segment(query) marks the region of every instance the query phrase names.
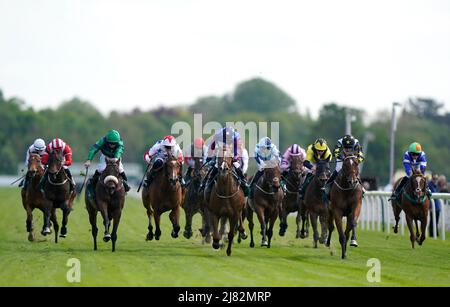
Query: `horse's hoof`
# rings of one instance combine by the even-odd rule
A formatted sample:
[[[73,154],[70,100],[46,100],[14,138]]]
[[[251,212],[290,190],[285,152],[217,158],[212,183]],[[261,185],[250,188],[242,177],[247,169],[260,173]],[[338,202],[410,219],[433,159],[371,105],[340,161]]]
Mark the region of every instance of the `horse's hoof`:
[[[30,242],[34,241],[35,240],[33,232],[29,232],[28,239]]]
[[[47,227],[43,229],[41,233],[44,237],[45,236],[51,234],[51,230]]]
[[[240,234],[239,232],[239,238],[243,240],[245,240],[249,237],[248,236],[245,232],[241,232]]]
[[[306,235],[304,234],[300,234],[300,238],[302,239],[305,239],[306,237]]]
[[[171,234],[172,238],[177,238],[178,237],[178,233],[174,231],[172,231]]]
[[[283,237],[285,235],[285,231],[280,230],[279,232],[279,236]]]
[[[314,248],[318,248],[317,241],[315,241],[313,247]]]
[[[231,250],[227,250],[226,252],[227,256],[231,256]]]
[[[211,237],[207,237],[209,236],[205,237],[205,243],[210,244],[211,242]]]
[[[212,246],[214,249],[219,249],[220,248],[220,244],[217,242],[218,243],[214,242],[213,241]]]
[[[350,245],[350,246],[354,247],[358,247],[358,244],[356,240],[351,240]]]
[[[62,232],[59,236],[59,237],[64,238],[66,237],[66,234],[62,234]]]
[[[262,241],[261,246],[262,247],[267,247],[268,246],[268,242],[266,241]]]
[[[156,236],[155,234],[155,240],[157,240],[157,242],[160,238],[160,236]]]
[[[319,240],[318,240],[320,244],[324,244],[325,243],[325,239],[319,238]]]
[[[109,234],[105,234],[103,238],[104,243],[105,242],[109,242],[111,238],[111,235]]]
[[[250,242],[250,247],[253,248],[254,248],[255,245],[254,242]]]
[[[146,240],[149,241],[153,240],[153,233],[148,233],[146,237]]]
[[[398,232],[398,228],[396,227],[395,226],[393,230],[394,232],[395,233],[397,234]]]

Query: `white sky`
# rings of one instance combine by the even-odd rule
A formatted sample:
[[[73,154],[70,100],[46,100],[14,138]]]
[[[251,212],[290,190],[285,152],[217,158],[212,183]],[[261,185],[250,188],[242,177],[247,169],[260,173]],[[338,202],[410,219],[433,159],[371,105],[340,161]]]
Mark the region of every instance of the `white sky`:
[[[177,0],[134,0],[130,1],[92,0],[69,1],[57,0],[0,0],[0,86],[6,97],[17,96],[36,108],[54,106],[76,95],[91,102],[104,113],[113,110],[129,110],[137,106],[145,110],[159,106],[193,102],[198,97],[208,95],[222,95],[232,90],[239,82],[258,76],[273,82],[284,90],[296,100],[302,113],[309,107],[314,117],[323,103],[332,101],[364,109],[371,115],[378,109],[390,109],[393,101],[404,101],[410,96],[432,97],[446,104],[446,109],[450,111],[450,1],[424,0],[325,1],[245,0]]]

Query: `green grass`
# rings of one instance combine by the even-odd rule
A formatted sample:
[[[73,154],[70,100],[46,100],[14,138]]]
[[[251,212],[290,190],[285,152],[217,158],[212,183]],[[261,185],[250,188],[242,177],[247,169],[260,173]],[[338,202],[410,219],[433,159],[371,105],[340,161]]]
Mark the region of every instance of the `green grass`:
[[[303,240],[294,238],[294,221],[291,217],[286,237],[278,237],[278,221],[271,249],[259,247],[260,240],[259,229],[255,232],[255,249],[249,248],[249,238],[240,244],[234,243],[232,257],[227,257],[224,249],[215,252],[210,245],[203,245],[197,233],[189,241],[182,236],[174,240],[170,236],[171,225],[166,212],[162,218],[163,233],[160,241],[145,242],[147,218],[140,200],[127,197],[118,234],[117,252],[111,253],[111,243],[105,243],[101,240],[102,226],[99,233],[99,250],[94,252],[87,214],[82,200],[78,199],[69,218],[68,236],[57,244],[53,243],[53,237],[44,237],[39,234],[42,224],[42,213],[35,210],[34,219],[37,241],[28,243],[25,227],[26,214],[21,204],[18,189],[0,189],[0,286],[212,286],[450,286],[450,241],[427,239],[422,246],[411,249],[408,236],[393,235],[387,236],[380,232],[358,231],[359,247],[348,249],[348,259],[340,260],[340,249],[335,232],[330,250],[322,245],[313,250],[311,237]],[[66,273],[70,268],[66,265],[68,258],[78,258],[81,263],[81,283],[69,283],[66,279]],[[366,265],[369,258],[378,258],[381,263],[381,283],[370,283],[365,279],[369,269]],[[193,229],[199,229],[200,217],[196,216]],[[183,231],[184,223],[183,218],[181,223]]]

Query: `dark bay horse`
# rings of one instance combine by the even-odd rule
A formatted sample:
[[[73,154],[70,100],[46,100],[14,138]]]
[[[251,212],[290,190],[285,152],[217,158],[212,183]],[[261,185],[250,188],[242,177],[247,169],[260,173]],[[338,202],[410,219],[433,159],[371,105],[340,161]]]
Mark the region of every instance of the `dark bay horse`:
[[[346,251],[347,243],[350,237],[350,231],[352,231],[351,246],[358,246],[356,239],[356,228],[361,209],[362,201],[362,195],[363,191],[358,177],[359,175],[358,158],[355,156],[348,156],[344,158],[342,168],[339,172],[336,179],[333,184],[330,194],[329,215],[329,219],[328,223],[329,231],[328,237],[326,245],[330,246],[331,238],[335,222],[339,235],[339,240],[342,251],[342,259],[346,258]],[[342,223],[342,219],[345,215],[347,219],[345,234],[344,233]]]
[[[218,173],[216,181],[213,186],[208,196],[207,188],[205,191],[205,200],[207,204],[207,209],[210,215],[213,231],[213,240],[212,247],[217,250],[220,246],[219,242],[221,237],[218,230],[219,220],[223,217],[227,217],[230,224],[230,229],[228,235],[228,246],[226,252],[229,257],[231,254],[231,248],[236,230],[239,230],[239,236],[245,239],[246,237],[242,223],[242,213],[245,203],[245,199],[244,192],[240,186],[237,175],[234,173],[232,159],[233,158],[232,151],[226,147],[223,147],[221,155],[218,158]]]
[[[302,220],[302,216],[300,208],[301,202],[298,196],[298,191],[304,179],[303,174],[303,163],[298,155],[291,157],[291,162],[289,171],[286,176],[283,180],[286,184],[286,193],[283,199],[281,208],[280,213],[280,226],[279,235],[284,236],[288,226],[287,222],[287,218],[288,214],[294,212],[298,211],[296,219],[297,230],[296,233],[296,238],[300,238],[301,233],[300,226]]]
[[[173,226],[173,229],[171,233],[172,238],[177,238],[180,227],[179,222],[180,210],[183,198],[183,194],[181,184],[179,181],[179,174],[181,171],[181,166],[176,157],[170,155],[164,164],[158,172],[150,186],[145,186],[142,192],[142,198],[143,204],[147,211],[147,215],[149,220],[148,233],[146,237],[147,240],[152,240],[154,236],[156,240],[159,240],[161,235],[160,222],[160,216],[165,212],[171,210],[169,217]],[[154,218],[156,229],[154,234],[151,219],[153,215]]]
[[[268,168],[265,168],[263,174],[255,185],[253,200],[247,199],[247,218],[249,222],[249,226],[251,237],[250,247],[254,247],[253,229],[254,225],[253,220],[253,212],[256,212],[261,228],[262,239],[261,246],[270,247],[274,224],[278,216],[283,199],[284,194],[281,188],[281,173],[279,165]]]
[[[426,194],[427,183],[426,179],[419,170],[413,168],[413,173],[406,184],[400,197],[400,202],[392,201],[392,204],[396,223],[394,227],[394,232],[398,233],[398,225],[400,218],[400,214],[402,210],[405,212],[406,220],[410,234],[410,238],[413,249],[414,248],[416,239],[418,243],[421,246],[426,237],[426,231],[430,201]],[[421,226],[421,230],[419,234],[418,220],[420,222]],[[416,228],[416,233],[414,233],[413,222],[414,220]],[[395,190],[399,182],[397,182],[393,189]]]
[[[329,162],[324,160],[319,160],[316,166],[316,170],[313,178],[311,182],[308,186],[305,192],[304,202],[309,214],[314,234],[313,236],[314,244],[314,248],[317,248],[317,240],[321,244],[325,243],[327,238],[328,226],[328,220],[329,214],[327,205],[323,201],[322,193],[321,189],[330,176],[330,169]],[[319,233],[317,227],[317,220],[318,216],[321,224],[321,235],[319,239]]]
[[[188,239],[192,237],[193,233],[192,228],[192,221],[193,217],[196,213],[200,213],[202,216],[202,226],[201,231],[202,235],[207,243],[209,243],[211,239],[209,233],[210,226],[205,217],[204,210],[205,207],[203,195],[199,192],[199,188],[202,180],[206,173],[202,165],[202,158],[198,157],[194,157],[194,167],[192,177],[187,189],[183,204],[183,208],[185,212],[186,223],[184,232],[183,233],[184,237]]]
[[[39,209],[43,212],[44,218],[44,225],[41,234],[46,235],[51,233],[50,228],[45,226],[47,220],[49,220],[51,216],[52,204],[45,199],[39,187],[44,171],[41,162],[41,158],[39,154],[31,154],[28,159],[27,182],[27,187],[21,190],[22,202],[23,206],[27,213],[26,225],[26,229],[29,234],[27,239],[30,241],[34,241],[35,237],[34,236],[33,217],[32,213],[35,208]]]
[[[52,207],[51,218],[55,233],[55,243],[58,243],[58,237],[59,225],[57,222],[56,213],[56,209],[60,208],[63,214],[61,232],[60,237],[66,237],[67,233],[67,229],[68,217],[72,209],[74,199],[76,195],[76,190],[70,191],[70,179],[64,169],[64,158],[61,150],[54,150],[49,156],[48,166],[46,171],[47,173],[47,179],[43,183],[43,189],[45,198],[51,203]],[[45,227],[50,227],[50,221],[46,219]]]
[[[118,227],[120,222],[121,214],[125,201],[125,191],[119,169],[120,160],[116,159],[111,159],[106,157],[106,167],[99,178],[95,188],[95,199],[90,197],[88,189],[85,189],[85,200],[86,208],[88,212],[92,235],[94,243],[94,250],[97,250],[97,235],[98,231],[97,224],[97,212],[100,211],[105,229],[103,240],[105,242],[112,241],[112,252],[115,251]],[[113,221],[113,229],[111,235],[109,232],[111,221]]]

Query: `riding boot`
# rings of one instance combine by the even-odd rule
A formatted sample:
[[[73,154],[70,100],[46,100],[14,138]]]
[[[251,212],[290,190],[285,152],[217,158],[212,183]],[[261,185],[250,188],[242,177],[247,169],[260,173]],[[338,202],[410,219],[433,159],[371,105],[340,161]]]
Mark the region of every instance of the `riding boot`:
[[[204,189],[207,183],[209,183],[209,178],[214,170],[217,172],[217,170],[215,166],[213,165],[208,171],[206,175],[203,179],[199,188],[199,192],[202,192]]]
[[[241,186],[244,192],[244,195],[247,197],[249,194],[249,186],[245,177],[243,173],[241,168],[235,168],[236,174],[238,175],[239,179],[240,186]]]
[[[189,185],[190,182],[192,178],[192,174],[191,174],[193,170],[191,167],[188,167],[188,169],[184,178],[184,182],[185,186]]]
[[[45,194],[44,189],[44,185],[45,183],[48,179],[48,173],[49,172],[45,171],[43,176],[39,183],[39,189],[43,195]]]
[[[254,186],[258,181],[261,176],[262,176],[263,172],[262,170],[258,170],[256,174],[254,175],[252,180],[250,184],[249,199],[253,199],[254,195]]]
[[[75,190],[75,183],[71,173],[70,169],[66,168],[68,169],[65,169],[65,171],[69,179],[70,189],[71,192]]]
[[[299,192],[299,196],[302,201],[304,199],[304,195],[308,186],[311,181],[313,177],[313,173],[307,173],[306,177],[298,192]]]
[[[122,172],[121,174],[120,172],[120,176],[121,176],[123,180],[123,184],[124,186],[125,192],[128,192],[130,189],[130,187],[127,182],[127,177],[125,173],[126,172]]]
[[[211,189],[217,174],[218,174],[218,170],[214,165],[213,167],[205,187],[207,191],[210,191]]]
[[[337,176],[338,172],[335,170],[327,181],[322,189],[324,192],[327,198],[328,200],[331,188],[332,185]]]
[[[408,180],[408,176],[404,176],[401,180],[397,187],[393,192],[388,200],[388,201],[392,201],[393,200],[398,202],[399,200],[400,195],[402,191]]]
[[[156,174],[156,173],[152,168],[148,173],[144,182],[144,186],[146,187],[150,186],[150,185],[154,179]]]
[[[95,192],[97,183],[101,174],[101,173],[96,170],[91,180],[90,179],[86,188],[88,192],[92,197],[92,199],[95,199]]]
[[[427,186],[426,189],[426,195],[429,196],[427,197],[431,199],[432,193],[431,189]]]

